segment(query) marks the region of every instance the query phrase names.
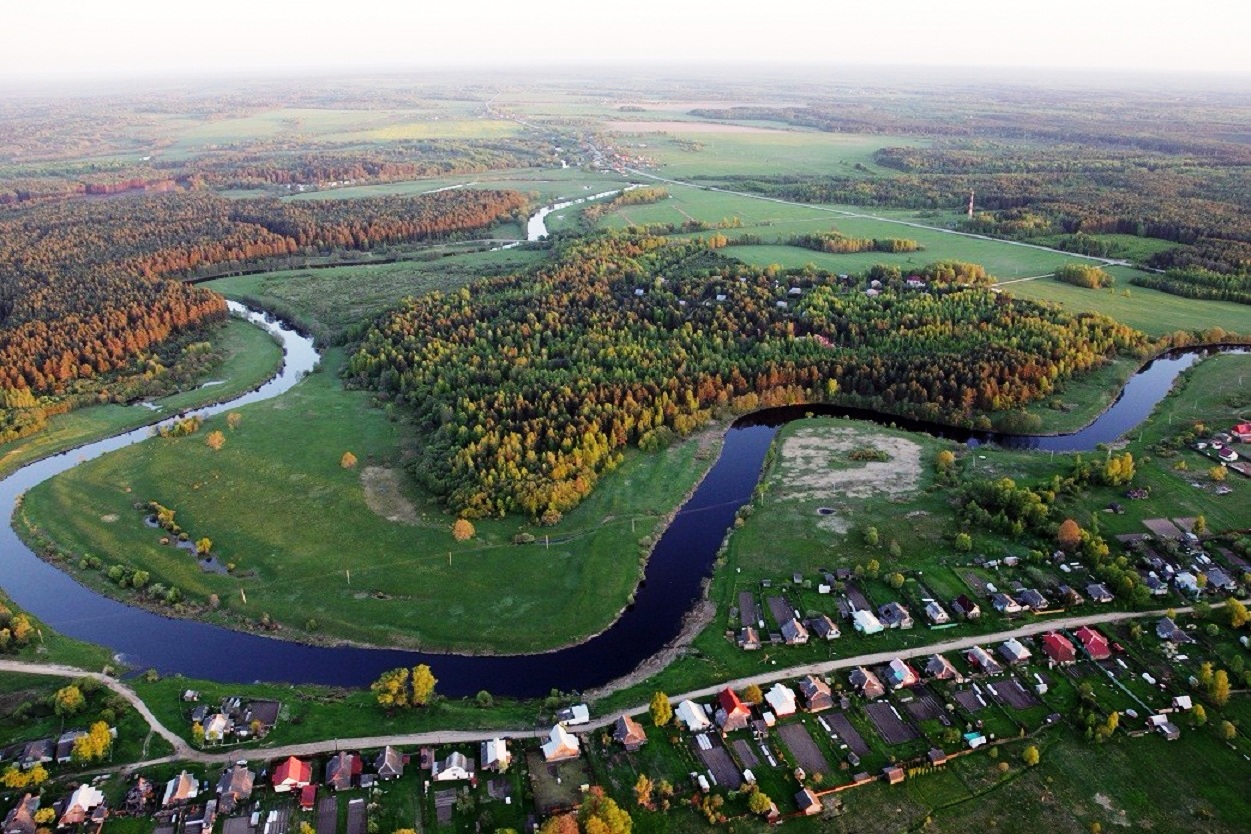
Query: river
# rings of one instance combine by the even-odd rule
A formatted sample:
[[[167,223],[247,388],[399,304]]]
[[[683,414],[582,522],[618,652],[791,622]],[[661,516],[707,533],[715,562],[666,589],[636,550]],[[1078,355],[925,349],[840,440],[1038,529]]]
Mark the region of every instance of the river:
[[[198,621],[169,618],[101,596],[36,556],[12,530],[12,517],[22,492],[87,460],[149,438],[151,429],[140,429],[30,464],[0,482],[0,502],[6,519],[0,530],[0,584],[16,603],[65,635],[110,647],[129,667],[227,682],[273,681],[354,686],[366,685],[387,668],[428,662],[439,679],[439,691],[451,696],[470,695],[484,688],[498,695],[525,697],[545,695],[552,689],[578,691],[600,686],[632,671],[679,633],[683,617],[700,596],[702,580],[710,574],[716,553],[740,506],[748,501],[759,478],[765,455],[779,426],[808,412],[871,419],[974,444],[992,442],[1012,447],[1060,451],[1088,450],[1113,440],[1141,423],[1183,370],[1212,350],[1189,350],[1166,355],[1151,362],[1130,380],[1116,403],[1087,428],[1069,435],[1026,437],[970,432],[858,410],[816,405],[767,410],[743,417],[727,433],[720,457],[659,540],[632,605],[607,631],[581,644],[547,654],[510,656],[465,656],[355,647],[317,647],[236,631]],[[279,374],[260,388],[231,401],[195,412],[209,415],[273,397],[289,389],[317,364],[313,341],[265,315],[232,302],[231,308],[273,332],[284,344],[285,362]],[[1248,348],[1227,348],[1220,351],[1247,352]]]

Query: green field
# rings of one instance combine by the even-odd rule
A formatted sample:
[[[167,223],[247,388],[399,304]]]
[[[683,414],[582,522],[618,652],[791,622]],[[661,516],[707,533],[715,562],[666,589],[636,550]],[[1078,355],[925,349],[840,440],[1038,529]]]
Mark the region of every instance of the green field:
[[[669,178],[699,177],[714,180],[725,175],[825,175],[888,176],[896,172],[877,165],[872,158],[874,152],[886,146],[909,146],[919,144],[915,138],[764,129],[757,128],[749,132],[733,132],[718,125],[703,133],[697,124],[662,134],[650,132],[614,133],[609,138],[617,147],[655,160],[660,166],[658,173]],[[621,114],[620,121],[632,121],[631,114]],[[693,151],[691,142],[701,147]]]
[[[207,286],[231,298],[255,300],[268,309],[278,311],[298,322],[319,339],[335,339],[349,327],[366,323],[407,296],[415,296],[438,290],[455,290],[482,276],[523,270],[541,261],[545,253],[520,250],[502,250],[448,255],[394,263],[283,271],[225,278],[210,282]]]
[[[1123,267],[1111,267],[1107,271],[1117,278],[1117,284],[1109,289],[1086,289],[1050,279],[1016,282],[1002,288],[1015,296],[1055,302],[1075,311],[1093,311],[1103,313],[1153,336],[1159,336],[1179,330],[1194,331],[1217,327],[1239,334],[1251,334],[1251,306],[1227,302],[1190,299],[1130,284],[1130,278],[1138,271]]]
[[[655,223],[679,224],[692,219],[714,224],[737,218],[742,226],[720,230],[730,239],[745,234],[760,236],[767,245],[726,247],[723,253],[760,267],[775,263],[796,269],[811,264],[835,273],[855,273],[878,263],[893,263],[905,271],[911,266],[920,267],[937,260],[950,259],[979,263],[998,278],[1028,277],[1048,273],[1062,264],[1083,258],[1004,242],[953,234],[943,230],[944,218],[919,217],[913,212],[891,212],[787,203],[695,187],[663,183],[671,198],[654,204],[626,206],[604,215],[601,224],[614,227]],[[853,237],[902,238],[917,240],[925,250],[906,254],[865,253],[842,255],[823,253],[798,247],[770,244],[797,235],[828,231],[832,228]],[[707,236],[707,231],[692,236]]]
[[[150,570],[154,581],[181,588],[198,607],[215,593],[222,605],[211,617],[245,627],[266,614],[292,632],[305,630],[364,643],[466,651],[524,652],[556,647],[604,629],[627,602],[639,575],[640,540],[650,536],[710,463],[710,449],[693,440],[652,456],[636,452],[558,527],[532,530],[539,543],[520,547],[509,543],[513,534],[530,526],[517,518],[479,521],[477,539],[459,544],[450,535],[451,520],[434,501],[414,488],[402,468],[412,430],[388,420],[366,392],[345,391],[336,376],[344,354],[332,349],[323,360],[323,369],[282,397],[240,409],[243,424],[232,432],[221,417],[209,420],[201,432],[191,437],[154,439],[82,465],[32,490],[23,505],[22,522],[75,555],[88,553]],[[196,538],[209,536],[221,561],[236,564],[235,576],[203,572],[186,552],[162,545],[132,504],[153,499],[177,510],[179,523]],[[212,428],[226,431],[226,447],[214,453],[203,440]],[[357,471],[340,468],[340,456],[350,450],[361,461]],[[389,521],[381,515],[410,514],[411,524]]]
[[[152,401],[155,410],[143,406],[101,405],[84,408],[50,418],[48,427],[36,435],[0,445],[0,476],[6,475],[26,463],[153,422],[157,419],[181,411],[232,398],[259,385],[275,373],[281,361],[281,350],[265,330],[237,319],[231,319],[212,339],[214,345],[225,352],[222,364],[205,383],[213,383]]]

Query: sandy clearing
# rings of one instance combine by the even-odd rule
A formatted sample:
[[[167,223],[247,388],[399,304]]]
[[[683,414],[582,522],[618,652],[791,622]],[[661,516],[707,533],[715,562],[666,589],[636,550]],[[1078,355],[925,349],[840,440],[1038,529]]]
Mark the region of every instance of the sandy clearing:
[[[612,131],[638,133],[716,134],[775,134],[785,132],[777,129],[720,122],[684,121],[614,121],[605,123],[605,128]]]
[[[414,505],[401,493],[399,475],[394,469],[382,467],[365,467],[361,473],[361,480],[367,505],[377,515],[391,522],[413,525],[418,524],[418,517]]]
[[[806,428],[798,431],[783,442],[781,449],[781,466],[777,486],[788,498],[802,500],[828,500],[835,506],[846,506],[848,499],[857,500],[883,496],[894,497],[914,493],[918,487],[921,473],[922,447],[909,439],[850,428]],[[817,526],[835,533],[845,533],[851,528],[847,514],[836,512],[822,517]],[[876,448],[890,457],[885,461],[850,461],[848,456],[854,449]]]
[[[119,520],[119,515],[111,513],[104,515],[100,516],[100,521],[106,523],[113,523]]]

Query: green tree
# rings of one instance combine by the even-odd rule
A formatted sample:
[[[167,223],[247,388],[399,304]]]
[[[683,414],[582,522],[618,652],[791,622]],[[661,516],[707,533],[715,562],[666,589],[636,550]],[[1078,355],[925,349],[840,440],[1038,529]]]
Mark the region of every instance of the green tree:
[[[427,664],[419,664],[413,668],[411,681],[412,689],[412,703],[416,706],[426,706],[433,696],[437,680]]]
[[[770,797],[762,791],[756,790],[751,793],[748,803],[749,810],[753,813],[759,815],[765,815],[771,810],[773,803]]]
[[[1228,741],[1233,741],[1237,735],[1237,728],[1230,720],[1223,720],[1219,726],[1219,734],[1222,739]]]
[[[71,717],[81,711],[87,702],[78,685],[70,684],[58,690],[53,697],[53,706],[55,714],[61,717]]]
[[[972,538],[968,533],[960,532],[955,537],[954,542],[954,546],[957,551],[966,553],[971,551],[973,546]]]
[[[1201,726],[1205,724],[1207,720],[1206,711],[1202,705],[1197,703],[1192,706],[1191,714],[1197,725]]]
[[[1201,514],[1196,516],[1192,526],[1192,532],[1197,535],[1201,535],[1207,533],[1207,523],[1204,515]]]
[[[475,698],[476,703],[478,707],[485,709],[491,708],[494,704],[493,697],[490,692],[484,689],[478,692]]]
[[[653,694],[650,704],[650,710],[652,719],[655,726],[660,727],[668,725],[672,719],[673,715],[673,711],[668,697],[664,692],[658,691]]]
[[[203,747],[205,742],[205,731],[203,725],[199,722],[194,722],[191,727],[192,741],[195,746]]]
[[[879,532],[876,527],[870,526],[865,530],[864,537],[866,544],[873,546],[877,546],[880,541],[880,537]]]
[[[1241,627],[1251,621],[1251,617],[1245,604],[1238,600],[1231,598],[1226,602],[1226,609],[1229,614],[1231,627],[1236,629]]]

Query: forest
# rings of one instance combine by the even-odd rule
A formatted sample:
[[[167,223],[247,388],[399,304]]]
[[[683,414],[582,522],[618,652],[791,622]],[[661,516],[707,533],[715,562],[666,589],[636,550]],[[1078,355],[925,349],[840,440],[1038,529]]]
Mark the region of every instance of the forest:
[[[788,403],[832,400],[965,425],[990,426],[986,412],[1014,409],[1045,396],[1066,379],[1093,369],[1114,355],[1146,352],[1144,336],[1097,314],[1075,315],[970,285],[986,275],[975,265],[945,263],[924,268],[933,281],[925,290],[909,289],[892,266],[873,271],[885,280],[880,295],[869,296],[854,279],[759,270],[719,256],[704,241],[676,241],[617,232],[562,243],[555,262],[532,275],[501,276],[458,291],[410,300],[371,328],[346,369],[349,384],[372,388],[412,413],[421,436],[421,454],[410,464],[419,481],[468,518],[520,512],[552,524],[589,494],[600,476],[617,465],[626,446],[654,449],[697,429],[715,413],[732,414]]]
[[[526,200],[517,192],[460,190],[411,198],[388,197],[363,200],[284,203],[277,200],[231,201],[203,191],[42,203],[0,213],[0,428],[6,440],[38,429],[46,416],[107,395],[95,381],[123,372],[143,373],[143,358],[170,337],[226,317],[225,301],[215,293],[174,280],[208,268],[243,264],[277,256],[367,248],[383,244],[443,238],[471,232],[521,210]]]

